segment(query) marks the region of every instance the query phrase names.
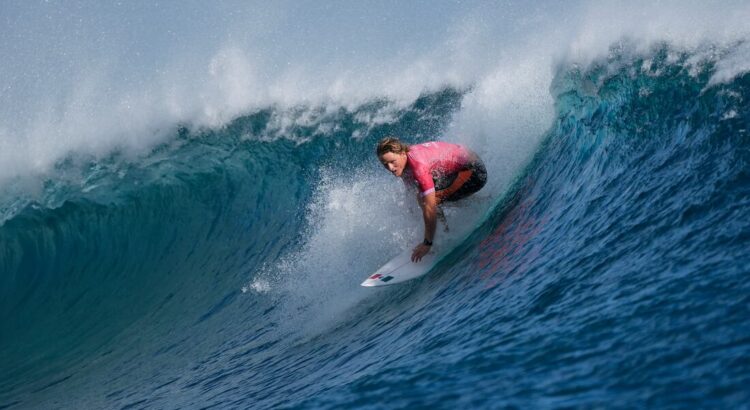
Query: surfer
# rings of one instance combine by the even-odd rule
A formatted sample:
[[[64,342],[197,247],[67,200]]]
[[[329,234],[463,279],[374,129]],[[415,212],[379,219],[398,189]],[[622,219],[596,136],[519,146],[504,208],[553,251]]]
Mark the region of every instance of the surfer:
[[[440,203],[456,201],[477,192],[485,185],[487,176],[486,169],[482,161],[475,153],[461,145],[442,142],[429,142],[412,145],[405,144],[395,137],[386,137],[379,142],[376,152],[379,159],[385,168],[395,176],[401,178],[407,186],[417,186],[418,192],[417,202],[422,210],[425,228],[423,242],[414,248],[411,258],[412,262],[418,262],[430,251],[435,235],[438,216],[442,216],[442,211],[439,207]]]

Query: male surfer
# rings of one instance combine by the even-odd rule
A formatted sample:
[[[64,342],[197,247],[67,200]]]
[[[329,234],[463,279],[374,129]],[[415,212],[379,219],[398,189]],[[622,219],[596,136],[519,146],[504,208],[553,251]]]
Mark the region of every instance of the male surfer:
[[[486,169],[480,158],[473,152],[461,145],[442,142],[428,142],[420,144],[408,145],[393,137],[386,137],[379,142],[376,152],[382,165],[397,177],[401,177],[407,185],[415,185],[419,188],[418,203],[422,209],[425,229],[423,242],[414,248],[411,258],[412,262],[419,262],[429,251],[433,243],[439,209],[438,207],[442,202],[459,200],[478,191],[485,185],[487,176]]]

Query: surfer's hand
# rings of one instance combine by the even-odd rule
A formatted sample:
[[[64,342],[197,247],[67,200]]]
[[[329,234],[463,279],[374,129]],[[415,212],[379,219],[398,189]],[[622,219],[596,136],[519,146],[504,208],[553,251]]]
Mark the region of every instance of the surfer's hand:
[[[413,252],[411,258],[412,262],[419,262],[422,258],[424,256],[430,251],[431,247],[426,245],[423,243],[420,244],[412,250],[414,251]]]

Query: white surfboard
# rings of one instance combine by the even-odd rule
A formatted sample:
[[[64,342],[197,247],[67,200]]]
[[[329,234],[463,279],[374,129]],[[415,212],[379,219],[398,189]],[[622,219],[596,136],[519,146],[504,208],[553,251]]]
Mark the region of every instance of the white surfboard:
[[[441,232],[439,237],[436,242],[431,251],[418,262],[411,262],[411,256],[413,251],[410,247],[392,259],[367,278],[361,285],[367,287],[383,286],[401,283],[424,275],[437,265],[441,260],[466,239],[471,230],[469,228],[474,225],[467,225],[449,233]]]
[[[423,275],[430,271],[437,263],[441,255],[433,251],[424,256],[419,262],[411,262],[412,249],[408,249],[397,256],[385,264],[363,282],[362,281],[361,286],[370,287],[391,285],[404,282],[418,277]]]
[[[397,284],[417,278],[428,273],[446,256],[465,240],[466,240],[478,222],[486,218],[487,214],[482,217],[472,221],[464,218],[463,223],[453,226],[449,232],[439,231],[431,251],[418,262],[411,262],[412,249],[408,248],[381,267],[360,284],[365,287],[376,287]],[[476,198],[473,205],[481,209],[490,197],[484,199]],[[454,204],[453,208],[454,212],[458,207]],[[445,224],[444,218],[440,223]]]

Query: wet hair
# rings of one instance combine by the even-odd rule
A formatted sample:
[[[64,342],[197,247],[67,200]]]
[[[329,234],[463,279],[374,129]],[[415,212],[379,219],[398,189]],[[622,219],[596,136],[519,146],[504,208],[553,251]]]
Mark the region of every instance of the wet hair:
[[[385,138],[381,139],[377,146],[376,153],[378,157],[390,152],[398,154],[404,153],[408,153],[409,149],[409,145],[402,142],[397,138],[390,136]]]

